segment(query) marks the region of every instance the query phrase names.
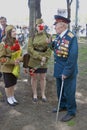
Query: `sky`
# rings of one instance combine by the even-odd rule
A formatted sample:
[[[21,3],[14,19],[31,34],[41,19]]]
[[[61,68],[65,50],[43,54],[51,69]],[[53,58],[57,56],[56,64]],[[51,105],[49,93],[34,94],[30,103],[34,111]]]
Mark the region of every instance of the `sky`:
[[[44,18],[46,22],[49,21],[48,23],[51,23],[52,24],[54,19],[54,15],[57,14],[57,9],[66,9],[67,5],[66,4],[66,0],[52,0],[54,1],[50,0],[42,0],[42,8],[43,18]],[[86,22],[84,21],[87,21],[87,3],[86,5],[87,1],[87,0],[79,0],[79,4],[78,17],[78,23],[82,24]],[[76,7],[76,0],[73,0],[71,7],[71,14],[72,24],[76,23],[75,22]]]
[[[7,18],[8,24],[23,24],[21,25],[25,24],[28,24],[28,20],[29,14],[28,6],[27,2],[28,4],[27,0],[0,0],[0,16],[5,16]]]
[[[5,16],[7,18],[8,24],[13,24],[18,25],[16,24],[23,25],[28,25],[29,23],[29,13],[28,4],[28,0],[0,0],[0,16]],[[41,6],[42,18],[43,18],[45,23],[48,25],[52,25],[54,20],[54,15],[57,14],[57,10],[58,8],[62,9],[66,9],[66,0],[41,0]],[[80,18],[78,18],[80,23],[82,24],[86,21],[87,17],[86,18],[87,13],[87,9],[86,2],[87,0],[78,0],[80,1],[79,6],[79,12],[78,17]],[[76,6],[75,1],[77,0],[73,0],[72,7],[71,5],[72,9],[72,15],[71,13],[72,17],[72,21],[74,24],[75,18],[75,4]]]

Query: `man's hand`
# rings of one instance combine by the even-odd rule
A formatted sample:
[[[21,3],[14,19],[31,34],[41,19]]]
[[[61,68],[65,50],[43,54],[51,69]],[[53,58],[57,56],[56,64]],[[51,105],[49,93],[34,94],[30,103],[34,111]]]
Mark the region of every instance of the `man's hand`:
[[[68,76],[62,75],[62,80],[66,79],[67,77]]]

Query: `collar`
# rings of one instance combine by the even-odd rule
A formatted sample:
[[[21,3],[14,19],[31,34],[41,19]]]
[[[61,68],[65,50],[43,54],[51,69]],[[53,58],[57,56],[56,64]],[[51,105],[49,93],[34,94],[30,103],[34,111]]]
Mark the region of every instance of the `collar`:
[[[66,30],[62,32],[59,36],[62,38],[64,36],[68,29],[66,29]]]

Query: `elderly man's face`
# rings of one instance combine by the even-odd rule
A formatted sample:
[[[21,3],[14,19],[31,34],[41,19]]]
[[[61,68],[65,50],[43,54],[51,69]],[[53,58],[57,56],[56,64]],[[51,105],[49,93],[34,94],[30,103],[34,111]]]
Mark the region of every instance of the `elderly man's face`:
[[[61,34],[65,29],[63,23],[58,23],[55,25],[55,29],[57,34]]]

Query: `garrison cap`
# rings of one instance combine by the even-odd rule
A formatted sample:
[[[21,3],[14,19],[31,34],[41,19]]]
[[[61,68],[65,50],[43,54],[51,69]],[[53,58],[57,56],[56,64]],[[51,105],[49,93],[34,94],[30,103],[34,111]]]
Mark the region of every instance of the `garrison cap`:
[[[16,28],[12,25],[7,25],[5,29],[5,33],[6,33],[14,28]]]
[[[43,19],[39,18],[40,19],[36,19],[36,26],[38,24],[42,24],[43,23]]]

